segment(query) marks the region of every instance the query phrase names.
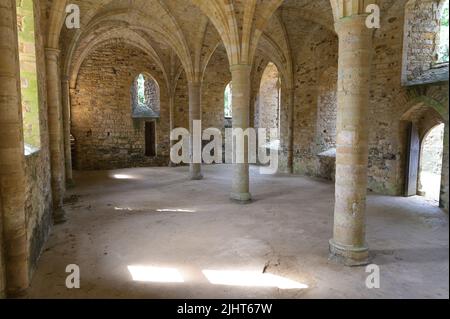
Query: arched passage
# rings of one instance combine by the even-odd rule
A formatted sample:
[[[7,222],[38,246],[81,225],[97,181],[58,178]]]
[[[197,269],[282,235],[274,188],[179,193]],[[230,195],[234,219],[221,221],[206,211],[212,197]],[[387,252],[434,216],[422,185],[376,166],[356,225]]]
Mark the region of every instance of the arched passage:
[[[419,97],[411,103],[412,107],[402,116],[403,125],[400,127],[405,134],[406,147],[405,152],[405,179],[404,196],[411,196],[422,195],[431,199],[442,202],[442,196],[440,189],[443,161],[443,145],[445,124],[443,117],[438,110],[440,109],[436,101],[423,97]]]
[[[438,204],[440,199],[441,179],[442,169],[444,134],[444,124],[439,124],[428,131],[422,140],[421,146],[418,181],[418,194]]]

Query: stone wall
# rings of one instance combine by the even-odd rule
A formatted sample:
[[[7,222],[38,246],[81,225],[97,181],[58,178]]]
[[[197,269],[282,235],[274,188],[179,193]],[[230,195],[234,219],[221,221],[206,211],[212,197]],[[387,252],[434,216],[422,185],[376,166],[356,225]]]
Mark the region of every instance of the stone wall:
[[[224,112],[224,98],[225,88],[231,80],[231,74],[225,49],[223,46],[219,46],[214,53],[210,60],[205,72],[202,89],[202,99],[201,103],[202,113],[202,124],[204,129],[211,127],[221,129],[224,135],[225,121],[226,123]]]
[[[76,89],[71,91],[72,111],[72,134],[76,141],[76,157],[75,168],[83,170],[111,169],[125,167],[169,165],[169,131],[169,102],[167,90],[162,72],[147,54],[136,48],[118,41],[113,41],[98,48],[90,54],[81,67],[78,78]],[[145,152],[144,119],[132,119],[131,86],[137,75],[144,72],[150,74],[158,83],[160,88],[161,108],[160,118],[156,120],[157,157],[146,157]]]
[[[440,87],[445,84],[426,85],[411,87],[403,87],[402,82],[403,51],[404,7],[400,0],[392,6],[389,11],[384,13],[381,28],[375,32],[374,45],[374,52],[373,73],[371,89],[369,132],[369,189],[384,194],[399,195],[403,194],[405,175],[406,156],[405,151],[407,141],[405,127],[402,122],[402,116],[414,105],[414,99],[425,97],[436,100],[445,105],[445,95]]]
[[[333,94],[332,78],[336,76],[334,72],[326,73],[332,70],[337,70],[338,42],[336,34],[318,25],[302,23],[299,27],[310,32],[303,34],[304,39],[294,39],[299,36],[291,34],[291,43],[293,43],[294,61],[295,98],[294,107],[294,172],[300,174],[323,177],[331,179],[334,168],[324,167],[324,158],[319,154],[333,144],[335,132],[331,129],[336,107],[336,100]]]
[[[279,128],[279,105],[281,97],[280,94],[281,85],[280,76],[277,68],[273,63],[269,63],[263,73],[260,83],[260,88],[255,107],[255,128],[264,128],[268,129],[273,128]]]
[[[317,150],[318,153],[327,151],[336,147],[336,128],[337,106],[337,67],[330,67],[321,75],[319,83],[318,100],[317,102],[318,106],[316,142]]]
[[[439,37],[439,30],[440,4],[443,0],[411,0],[406,3],[405,8],[404,40],[403,67],[402,82],[409,85],[416,84],[431,83],[448,79],[448,65],[435,66],[438,58],[436,50],[438,45]]]
[[[189,129],[189,103],[188,84],[186,76],[184,72],[182,72],[178,79],[176,85],[174,103],[174,124],[175,128],[179,127]]]
[[[369,122],[369,157],[368,184],[369,190],[385,194],[402,195],[404,185],[405,147],[406,139],[401,117],[411,107],[410,102],[416,98],[425,97],[433,100],[437,108],[441,108],[441,117],[448,122],[448,94],[444,93],[449,81],[412,87],[403,87],[402,80],[404,27],[405,27],[404,13],[406,1],[395,1],[382,15],[381,29],[377,30],[374,37],[374,48],[373,73],[371,88]],[[333,179],[334,161],[332,151],[324,157],[317,155],[334,145],[333,128],[336,105],[332,84],[335,83],[338,51],[337,38],[333,31],[314,23],[310,24],[299,22],[293,27],[296,18],[295,13],[283,13],[284,22],[290,27],[287,28],[294,56],[295,103],[294,150],[294,173]],[[443,172],[443,194],[448,194],[448,183]],[[446,162],[446,154],[444,154],[444,165]],[[444,195],[441,200],[445,203]]]

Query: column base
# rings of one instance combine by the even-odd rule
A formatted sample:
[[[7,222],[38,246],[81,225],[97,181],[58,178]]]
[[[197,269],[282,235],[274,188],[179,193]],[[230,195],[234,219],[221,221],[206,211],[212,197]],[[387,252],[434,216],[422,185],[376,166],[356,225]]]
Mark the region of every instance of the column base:
[[[336,243],[332,238],[329,242],[329,248],[330,252],[329,259],[345,265],[346,266],[354,267],[355,266],[363,266],[369,264],[369,250],[367,246],[362,247],[358,247],[343,245]]]
[[[191,172],[190,179],[193,180],[201,180],[203,179],[203,175],[201,173],[197,173],[193,174]]]
[[[171,161],[170,161],[168,165],[168,167],[177,167],[178,165],[174,163]]]
[[[21,289],[19,290],[8,290],[5,292],[6,296],[6,298],[14,299],[18,299],[21,298],[26,297],[26,295],[27,289]]]
[[[230,197],[231,199],[240,203],[248,203],[250,202],[252,198],[250,193],[234,193],[234,192],[230,194]]]
[[[53,214],[53,221],[55,225],[66,223],[67,219],[65,215],[65,210],[62,208],[56,208]]]
[[[66,182],[66,187],[69,188],[73,188],[75,187],[75,183],[73,179],[67,179]]]

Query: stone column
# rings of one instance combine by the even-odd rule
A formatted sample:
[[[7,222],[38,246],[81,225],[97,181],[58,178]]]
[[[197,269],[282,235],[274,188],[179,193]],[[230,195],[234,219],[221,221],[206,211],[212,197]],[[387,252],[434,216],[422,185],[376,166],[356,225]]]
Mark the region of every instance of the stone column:
[[[65,221],[65,213],[63,207],[63,201],[65,190],[65,175],[64,152],[63,125],[63,121],[61,97],[61,85],[59,71],[59,59],[60,51],[56,49],[46,48],[45,52],[46,54],[47,88],[48,112],[49,139],[50,145],[51,172],[53,204],[53,215],[54,223],[58,224]]]
[[[4,299],[6,296],[6,284],[5,267],[6,269],[5,263],[3,239],[3,224],[1,194],[1,187],[0,189],[0,299]]]
[[[334,237],[330,241],[330,248],[331,256],[349,266],[362,265],[368,263],[368,247],[366,243],[365,228],[365,216],[367,185],[368,147],[368,114],[370,79],[372,55],[372,42],[373,30],[366,27],[365,21],[367,16],[363,15],[353,15],[339,20],[336,24],[336,30],[339,36],[338,91],[337,140],[336,176],[334,223]]]
[[[287,114],[288,122],[288,154],[287,163],[288,173],[293,174],[294,172],[294,109],[295,89],[293,88],[287,88],[288,100]]]
[[[169,91],[169,130],[170,130],[169,134],[172,132],[175,127],[175,93],[172,87]],[[175,144],[174,141],[170,140],[170,148],[169,153],[170,153],[173,146]],[[169,167],[173,167],[177,165],[173,163],[171,159],[169,159]]]
[[[193,136],[194,126],[193,124],[195,120],[201,120],[201,83],[189,83],[189,121],[191,137],[190,144],[190,158],[192,162],[194,155],[194,145]],[[193,180],[200,180],[203,178],[201,170],[201,163],[190,163],[190,178]]]
[[[241,128],[245,131],[249,126],[249,114],[250,92],[251,82],[250,84],[251,65],[244,65],[239,64],[231,66],[232,80],[232,94],[233,116],[233,128]],[[233,150],[237,156],[242,151],[244,152],[244,163],[235,163],[232,185],[231,199],[243,202],[251,201],[251,196],[249,188],[249,174],[248,153],[248,149],[246,146],[244,150]]]
[[[66,181],[66,185],[70,187],[74,185],[72,170],[72,164],[71,143],[70,139],[71,131],[71,112],[70,91],[69,82],[68,78],[64,78],[61,83],[62,87],[62,111],[63,115],[64,143],[65,170]]]
[[[449,127],[448,114],[445,120],[444,137],[443,160],[442,164],[441,183],[440,205],[448,214],[449,210]],[[448,104],[447,109],[448,111]]]
[[[20,76],[20,69],[18,47],[16,0],[1,0],[0,5],[0,197],[0,215],[3,232],[3,263],[6,268],[4,272],[5,278],[0,278],[0,281],[6,282],[6,291],[9,296],[18,296],[29,286],[28,263],[28,251],[26,227],[25,198],[25,164],[23,134],[23,123],[21,101]]]

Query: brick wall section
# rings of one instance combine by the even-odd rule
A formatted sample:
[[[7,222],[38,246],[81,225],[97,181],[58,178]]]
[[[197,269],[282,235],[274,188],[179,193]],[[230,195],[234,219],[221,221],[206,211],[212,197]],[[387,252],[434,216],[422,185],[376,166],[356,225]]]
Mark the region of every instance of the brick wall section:
[[[316,144],[318,153],[323,152],[336,147],[336,128],[337,106],[337,69],[334,67],[330,67],[321,75],[319,83],[318,99],[317,133]]]
[[[268,129],[273,128],[278,128],[279,124],[279,106],[278,104],[281,97],[279,95],[279,85],[282,85],[279,81],[279,73],[277,67],[273,63],[269,63],[263,73],[260,85],[259,95],[257,99],[257,105],[255,105],[255,127]]]
[[[222,130],[225,128],[224,105],[224,92],[227,85],[231,80],[231,74],[226,53],[224,47],[220,46],[214,53],[207,67],[203,81],[202,92],[202,99],[201,103],[202,111],[202,123],[204,128],[214,127]]]
[[[315,142],[318,138],[317,134],[318,130],[317,126],[318,120],[319,103],[323,90],[321,82],[324,72],[330,68],[337,68],[337,57],[338,47],[337,36],[332,32],[323,27],[313,26],[301,23],[300,27],[311,32],[304,35],[307,39],[291,41],[293,45],[294,59],[295,98],[294,107],[294,172],[296,173],[314,176],[320,176],[319,170],[321,166],[318,154],[322,151],[323,147],[318,148]],[[302,45],[301,41],[306,41],[307,45]],[[332,109],[336,106],[329,104]],[[324,112],[324,106],[320,109]]]
[[[76,168],[84,170],[109,169],[128,167],[169,165],[169,102],[166,88],[162,73],[152,60],[143,52],[136,48],[114,41],[94,50],[81,66],[76,89],[71,92],[72,108],[72,133],[76,140]],[[157,157],[145,157],[144,119],[132,119],[131,92],[131,85],[136,76],[142,72],[146,72],[152,75],[160,86],[161,108],[160,118],[156,120],[157,150]]]
[[[174,104],[174,122],[175,128],[181,127],[189,130],[189,102],[188,85],[186,76],[183,71],[177,82],[176,86]]]
[[[438,68],[433,67],[437,59],[436,52],[439,39],[439,8],[440,0],[409,0],[405,6],[404,43],[404,53],[403,82],[410,84],[418,84],[434,82],[438,79],[445,80],[448,76],[448,67]]]

